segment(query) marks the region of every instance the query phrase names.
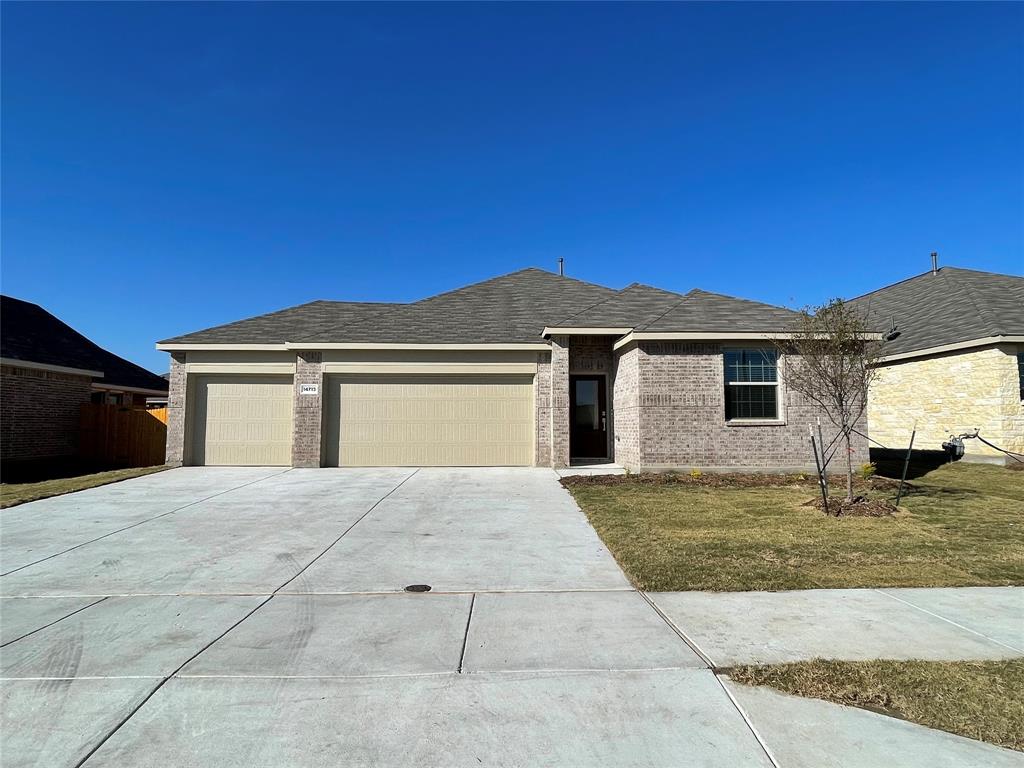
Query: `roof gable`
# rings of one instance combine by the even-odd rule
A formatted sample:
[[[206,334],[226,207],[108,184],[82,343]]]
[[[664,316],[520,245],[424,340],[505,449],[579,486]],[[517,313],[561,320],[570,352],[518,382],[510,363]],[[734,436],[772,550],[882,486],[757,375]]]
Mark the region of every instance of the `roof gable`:
[[[781,307],[709,292],[694,288],[683,296],[681,300],[659,316],[636,330],[647,332],[775,332],[791,329],[800,316],[798,312]]]

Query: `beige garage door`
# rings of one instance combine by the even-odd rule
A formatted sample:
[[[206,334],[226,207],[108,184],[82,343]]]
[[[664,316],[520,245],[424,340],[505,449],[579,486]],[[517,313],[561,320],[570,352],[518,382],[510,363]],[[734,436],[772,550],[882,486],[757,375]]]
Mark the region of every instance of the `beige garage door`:
[[[200,465],[215,465],[286,466],[291,464],[292,420],[293,404],[291,376],[247,375],[197,375],[190,396],[192,406],[190,463]]]
[[[452,376],[329,376],[325,420],[325,460],[330,466],[500,466],[533,464],[534,422],[532,375]]]

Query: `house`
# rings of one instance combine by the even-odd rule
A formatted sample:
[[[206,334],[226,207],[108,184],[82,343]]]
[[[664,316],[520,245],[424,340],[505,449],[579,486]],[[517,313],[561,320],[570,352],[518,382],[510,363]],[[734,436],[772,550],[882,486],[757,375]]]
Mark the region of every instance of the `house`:
[[[888,448],[906,449],[916,424],[915,449],[942,450],[942,444],[952,436],[978,431],[980,438],[964,440],[965,460],[1005,463],[1015,460],[985,442],[1024,455],[1024,278],[951,267],[938,267],[934,256],[932,270],[850,301],[876,323],[895,326],[894,337],[883,343],[878,369],[869,393],[868,420],[872,439]]]
[[[54,462],[71,458],[77,454],[81,405],[91,402],[114,403],[142,407],[147,396],[167,395],[167,382],[156,375],[98,346],[38,305],[7,296],[0,296],[0,456],[6,473],[18,463]]]
[[[319,301],[162,341],[156,346],[171,353],[167,457],[174,463],[323,466],[456,465],[514,465],[562,467],[576,463],[613,461],[631,469],[706,468],[804,469],[813,464],[807,431],[818,412],[779,380],[778,368],[797,361],[778,358],[770,339],[784,334],[796,316],[791,310],[697,290],[681,294],[637,284],[618,290],[537,269],[526,269],[404,305]],[[857,437],[857,462],[867,459],[866,441]]]

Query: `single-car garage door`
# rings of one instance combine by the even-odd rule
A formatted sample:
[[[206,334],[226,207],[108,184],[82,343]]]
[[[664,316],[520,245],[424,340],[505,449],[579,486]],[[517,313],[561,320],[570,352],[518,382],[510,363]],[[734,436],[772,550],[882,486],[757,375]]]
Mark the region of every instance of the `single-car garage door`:
[[[446,374],[415,376],[381,375],[338,375],[329,377],[324,425],[325,439],[325,463],[331,466],[507,466],[532,464],[535,430],[532,375],[491,375],[479,376]]]
[[[286,466],[291,464],[293,398],[291,376],[252,375],[198,375],[190,393],[191,427],[191,452],[188,463],[199,465],[215,465]]]

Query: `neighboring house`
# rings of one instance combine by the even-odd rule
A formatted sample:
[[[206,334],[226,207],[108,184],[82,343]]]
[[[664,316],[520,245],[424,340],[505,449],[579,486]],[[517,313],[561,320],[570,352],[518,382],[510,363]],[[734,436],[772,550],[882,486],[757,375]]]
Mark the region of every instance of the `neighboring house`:
[[[613,461],[635,470],[674,468],[806,468],[813,463],[807,427],[817,415],[813,407],[778,381],[777,368],[798,361],[776,358],[770,338],[785,333],[796,314],[786,309],[696,290],[683,295],[638,284],[616,290],[535,269],[526,269],[405,305],[319,301],[159,342],[158,348],[172,353],[167,454],[169,463],[321,466],[436,465],[527,465],[561,467],[574,463]],[[867,459],[866,441],[856,439],[856,462]]]
[[[80,405],[91,402],[112,403],[143,406],[147,396],[166,396],[167,382],[160,377],[98,346],[39,306],[3,295],[0,299],[0,457],[6,467],[12,462],[66,459],[77,455]]]
[[[950,436],[979,430],[980,437],[1007,450],[1024,454],[1024,278],[957,268],[937,266],[931,271],[850,300],[879,326],[894,323],[899,335],[883,344],[881,363],[870,391],[868,416],[871,438],[890,448],[906,448],[916,424],[915,450],[940,450]],[[1003,463],[1014,460],[977,439],[964,440],[965,459]]]

